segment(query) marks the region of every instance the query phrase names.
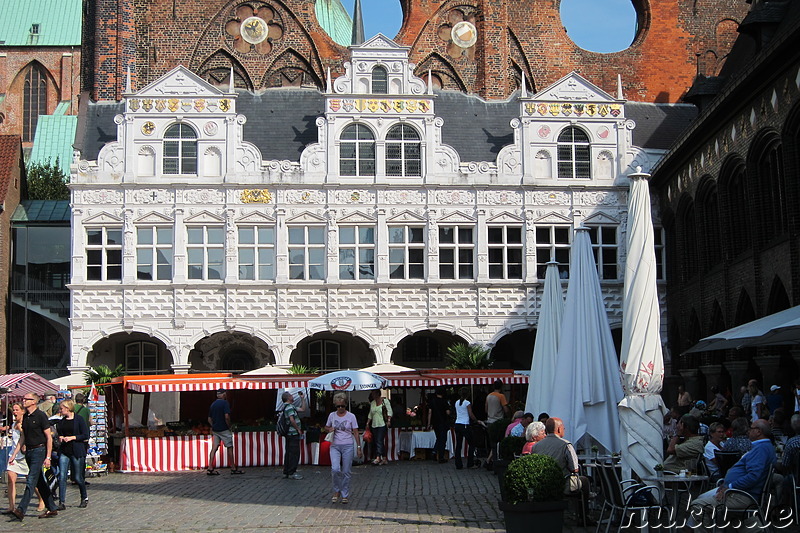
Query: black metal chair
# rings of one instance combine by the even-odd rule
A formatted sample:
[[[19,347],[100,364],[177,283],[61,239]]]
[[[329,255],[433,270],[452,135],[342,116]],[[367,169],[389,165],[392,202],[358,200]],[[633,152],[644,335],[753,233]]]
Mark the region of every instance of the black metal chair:
[[[757,501],[752,495],[747,492],[742,490],[729,488],[725,493],[722,503],[727,514],[741,515],[743,520],[750,518],[756,518],[764,527],[758,526],[756,529],[749,525],[750,530],[767,531],[772,530],[767,514],[772,496],[772,489],[774,468],[771,464],[767,473],[760,497]],[[749,500],[748,507],[741,509],[730,509],[729,504],[729,500],[733,495],[737,495]],[[716,523],[714,529],[716,532]]]
[[[738,451],[731,451],[715,450],[715,457],[720,473],[720,477],[723,479],[729,468],[736,464],[743,454]]]
[[[604,495],[604,502],[597,524],[596,533],[599,533],[601,525],[606,522],[605,533],[609,532],[615,518],[620,519],[617,531],[619,533],[625,523],[626,518],[634,513],[638,513],[642,518],[642,523],[647,523],[645,517],[650,510],[657,509],[661,512],[662,508],[658,503],[649,502],[660,502],[661,498],[652,495],[652,491],[657,489],[650,486],[644,485],[634,479],[620,480],[619,470],[617,466],[609,464],[597,465],[597,472],[601,482],[601,488]]]

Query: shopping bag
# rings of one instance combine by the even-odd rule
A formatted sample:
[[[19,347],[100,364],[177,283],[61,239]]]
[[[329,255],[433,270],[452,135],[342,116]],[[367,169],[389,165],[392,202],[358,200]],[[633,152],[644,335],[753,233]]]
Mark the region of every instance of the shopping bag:
[[[52,493],[55,491],[58,484],[57,476],[54,473],[52,468],[46,468],[42,470],[42,474],[44,477]]]

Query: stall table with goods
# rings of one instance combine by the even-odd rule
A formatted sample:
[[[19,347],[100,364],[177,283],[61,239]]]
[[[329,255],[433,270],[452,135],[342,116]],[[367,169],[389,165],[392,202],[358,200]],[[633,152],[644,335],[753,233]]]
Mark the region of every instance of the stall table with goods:
[[[244,410],[258,409],[259,421],[253,425],[238,423],[232,426],[234,452],[239,467],[281,466],[284,453],[284,439],[274,431],[274,407],[279,390],[306,387],[308,381],[317,375],[286,375],[262,377],[235,376],[226,373],[140,376],[124,376],[105,386],[109,409],[108,422],[118,447],[118,470],[125,472],[161,472],[202,469],[207,467],[212,437],[206,421],[208,408],[215,398],[215,390],[222,388],[228,390],[234,420],[242,420],[238,415]],[[491,385],[496,378],[508,384],[527,385],[528,377],[508,371],[491,370],[478,372],[430,370],[386,376],[388,389],[417,388],[430,389],[438,386]],[[387,456],[390,461],[400,460],[402,450],[413,457],[418,449],[433,446],[428,432],[419,427],[391,427],[387,433]],[[180,420],[154,425],[146,420],[154,418],[150,407],[150,394],[167,393],[177,396],[180,409]],[[300,464],[325,464],[325,454],[320,452],[318,429],[312,442],[304,440],[300,448]],[[220,449],[216,457],[216,467],[228,467],[226,454]],[[141,407],[139,420],[132,419],[131,406],[134,402]],[[452,457],[454,437],[452,430],[446,446]]]

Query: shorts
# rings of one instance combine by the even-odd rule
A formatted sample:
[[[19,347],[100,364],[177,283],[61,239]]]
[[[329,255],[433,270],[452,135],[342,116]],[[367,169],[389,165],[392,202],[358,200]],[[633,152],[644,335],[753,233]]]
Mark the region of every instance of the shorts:
[[[213,431],[213,437],[220,440],[227,449],[233,446],[233,438],[231,430],[225,430],[223,431]]]
[[[16,459],[13,464],[9,464],[7,468],[8,471],[16,473],[19,476],[27,476],[29,472],[28,464],[24,457],[21,459]]]

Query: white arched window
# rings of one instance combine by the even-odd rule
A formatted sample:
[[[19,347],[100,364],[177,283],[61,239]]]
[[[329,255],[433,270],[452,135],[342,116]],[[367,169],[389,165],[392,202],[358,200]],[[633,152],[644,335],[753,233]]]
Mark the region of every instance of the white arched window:
[[[163,170],[164,174],[197,174],[197,134],[189,125],[181,123],[171,125],[165,132],[163,144]]]
[[[363,124],[351,124],[344,129],[340,137],[340,175],[358,177],[375,175],[375,140],[372,131]]]
[[[388,132],[386,138],[386,176],[402,176],[409,177],[421,176],[421,145],[419,133],[412,127],[406,124],[399,124],[392,127]]]
[[[571,126],[564,129],[559,135],[557,140],[558,174],[558,178],[591,178],[590,151],[590,145],[588,135],[578,127]]]
[[[374,94],[388,94],[388,74],[386,69],[381,66],[377,66],[372,69],[371,92]]]

